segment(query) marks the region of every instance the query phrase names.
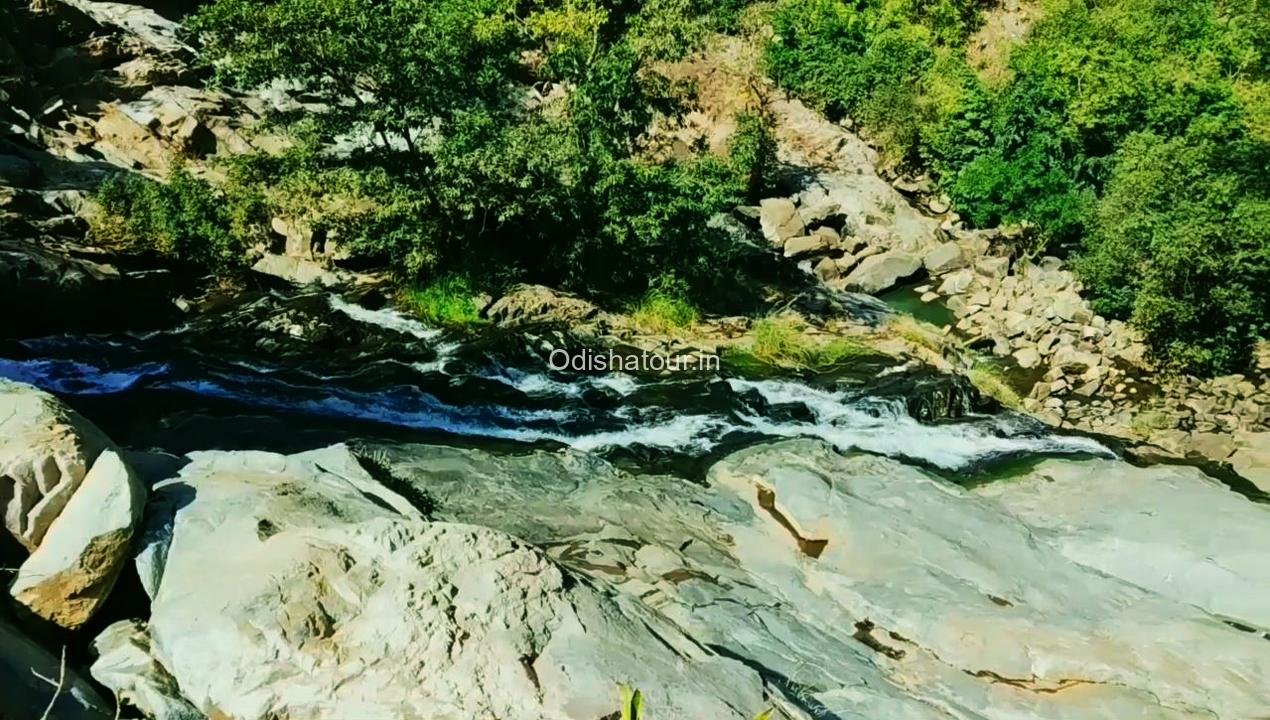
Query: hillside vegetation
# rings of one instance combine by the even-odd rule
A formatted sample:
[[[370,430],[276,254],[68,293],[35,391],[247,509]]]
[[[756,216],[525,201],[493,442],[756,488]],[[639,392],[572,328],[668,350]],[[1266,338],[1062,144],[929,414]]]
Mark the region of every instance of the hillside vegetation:
[[[757,113],[739,118],[729,154],[649,152],[649,129],[657,115],[677,117],[692,93],[655,71],[660,64],[695,51],[712,34],[747,32],[764,45],[765,70],[780,85],[832,117],[850,117],[883,147],[887,161],[907,170],[929,171],[971,224],[1026,223],[1034,229],[1014,252],[1073,255],[1097,311],[1140,326],[1158,357],[1176,369],[1211,373],[1244,367],[1256,340],[1266,335],[1270,272],[1270,90],[1266,75],[1270,14],[1261,0],[1047,0],[1028,36],[1012,52],[1004,76],[987,83],[966,60],[969,40],[984,20],[985,6],[977,0],[779,0],[774,3],[692,0],[323,0],[214,0],[187,20],[189,35],[214,83],[242,89],[283,85],[313,105],[271,119],[292,141],[283,154],[243,156],[230,163],[223,188],[181,174],[164,186],[133,178],[114,181],[101,194],[124,236],[153,239],[177,256],[217,267],[230,266],[279,213],[334,231],[353,256],[390,265],[409,284],[456,278],[477,290],[529,279],[629,303],[660,287],[686,288],[698,305],[725,307],[743,285],[738,244],[710,221],[715,214],[759,197],[773,165],[772,129]]]
[[[869,129],[898,164],[931,170],[953,199],[955,208],[977,226],[1024,221],[1035,226],[1034,246],[1022,250],[1073,253],[1098,311],[1131,320],[1145,332],[1160,357],[1177,368],[1201,371],[1231,370],[1246,364],[1253,342],[1266,331],[1270,276],[1270,85],[1267,80],[1270,10],[1264,3],[1203,0],[1054,0],[1044,3],[1042,18],[1010,57],[1008,81],[989,88],[966,63],[965,43],[981,17],[980,2],[946,0],[930,3],[901,0],[783,0],[772,15],[775,38],[766,51],[769,71],[781,84],[831,115],[848,115]]]

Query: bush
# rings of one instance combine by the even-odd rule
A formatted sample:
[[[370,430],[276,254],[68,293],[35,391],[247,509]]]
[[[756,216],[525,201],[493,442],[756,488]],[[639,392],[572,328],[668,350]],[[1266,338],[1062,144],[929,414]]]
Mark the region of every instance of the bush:
[[[1259,5],[1206,0],[1055,0],[1010,58],[1011,78],[1000,89],[988,90],[964,64],[964,44],[977,23],[975,2],[783,0],[774,15],[775,36],[766,51],[768,67],[780,83],[831,114],[850,113],[884,144],[889,157],[933,169],[961,215],[977,227],[1024,221],[1035,228],[1028,251],[1081,252],[1077,266],[1099,312],[1130,320],[1145,333],[1156,356],[1174,368],[1208,372],[1228,371],[1246,365],[1251,345],[1266,331],[1267,164],[1270,106],[1270,22]]]
[[[211,184],[177,167],[162,184],[139,175],[120,173],[109,178],[99,188],[97,199],[106,215],[96,225],[94,234],[99,242],[117,242],[136,249],[152,249],[178,261],[192,264],[209,271],[224,271],[243,264],[245,250],[261,233],[267,219],[260,196],[242,189],[231,193],[218,192]]]
[[[1145,333],[1157,357],[1177,369],[1201,373],[1230,372],[1246,365],[1256,342],[1270,331],[1270,186],[1264,172],[1270,161],[1270,145],[1242,136],[1239,131],[1215,120],[1196,124],[1186,135],[1167,139],[1149,131],[1132,135],[1122,146],[1076,268],[1088,283],[1096,311],[1115,317],[1128,318]]]

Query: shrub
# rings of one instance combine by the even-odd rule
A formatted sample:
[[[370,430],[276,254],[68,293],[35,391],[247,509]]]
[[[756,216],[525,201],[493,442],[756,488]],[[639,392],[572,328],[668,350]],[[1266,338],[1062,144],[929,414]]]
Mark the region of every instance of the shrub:
[[[120,173],[110,177],[100,187],[96,197],[106,215],[94,228],[98,241],[119,242],[135,248],[153,249],[178,261],[193,264],[209,271],[223,271],[239,265],[244,261],[244,251],[259,234],[267,219],[260,196],[243,189],[228,193],[221,192],[205,181],[178,167],[162,183],[137,175]]]
[[[1115,317],[1128,318],[1145,333],[1157,358],[1179,370],[1208,373],[1233,371],[1248,364],[1255,343],[1270,330],[1270,194],[1264,171],[1270,161],[1270,147],[1214,120],[1196,124],[1185,136],[1168,138],[1146,131],[1130,137],[1118,154],[1104,198],[1100,202],[1077,269],[1088,284],[1096,311]]]

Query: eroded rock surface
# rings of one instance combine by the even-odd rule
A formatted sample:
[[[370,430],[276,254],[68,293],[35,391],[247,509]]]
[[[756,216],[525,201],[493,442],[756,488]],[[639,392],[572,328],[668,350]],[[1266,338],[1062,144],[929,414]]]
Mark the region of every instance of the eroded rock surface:
[[[372,480],[345,449],[338,447],[289,457],[264,453],[194,453],[179,477],[155,490],[172,515],[152,517],[157,530],[142,556],[142,571],[154,593],[149,629],[155,654],[194,706],[211,717],[260,718],[284,714],[291,718],[412,717],[594,720],[616,710],[615,684],[625,682],[643,687],[666,718],[747,718],[763,707],[763,682],[750,667],[705,649],[637,599],[562,568],[541,551],[500,531],[461,523],[428,522],[403,499]]]
[[[8,591],[20,605],[40,618],[70,629],[81,627],[102,606],[130,555],[130,545],[145,502],[145,489],[111,443],[97,428],[51,396],[27,385],[0,380],[0,501],[5,507],[5,528],[30,554],[18,569]]]
[[[813,441],[791,441],[743,450],[711,468],[706,488],[669,477],[629,476],[584,455],[538,453],[513,459],[457,449],[416,446],[385,451],[390,469],[433,495],[442,518],[497,527],[547,548],[563,565],[613,584],[671,620],[703,646],[756,668],[803,712],[828,718],[1254,718],[1270,700],[1262,679],[1270,669],[1264,602],[1270,569],[1253,559],[1270,538],[1269,512],[1189,468],[1136,469],[1115,461],[1048,461],[1014,481],[971,492],[892,460],[863,455],[842,456]],[[1052,501],[1074,489],[1072,502]],[[1207,537],[1214,525],[1233,526]]]

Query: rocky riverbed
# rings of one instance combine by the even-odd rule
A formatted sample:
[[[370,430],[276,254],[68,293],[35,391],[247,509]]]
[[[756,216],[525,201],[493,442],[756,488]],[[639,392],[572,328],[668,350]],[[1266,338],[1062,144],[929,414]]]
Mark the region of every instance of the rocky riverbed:
[[[348,267],[336,237],[317,247],[303,218],[274,217],[271,242],[253,248],[254,271],[221,284],[134,248],[100,247],[89,232],[92,188],[122,169],[158,177],[178,161],[215,177],[213,160],[277,141],[252,129],[268,107],[300,107],[285,91],[243,96],[200,88],[175,22],[151,7],[85,0],[34,3],[42,33],[0,53],[18,72],[0,77],[0,572],[0,720],[45,718],[591,720],[617,718],[619,684],[641,689],[651,718],[843,719],[1259,718],[1270,708],[1270,475],[1270,367],[1208,380],[1160,375],[1132,328],[1093,313],[1061,259],[1002,252],[1026,239],[1027,228],[968,230],[924,178],[888,176],[865,139],[788,98],[771,99],[788,187],[718,220],[771,272],[770,307],[812,344],[849,340],[865,351],[833,369],[755,368],[725,361],[754,342],[753,317],[708,317],[677,333],[648,332],[630,318],[540,285],[479,300],[485,325],[462,333],[431,326],[398,309],[383,276]],[[685,146],[724,143],[754,57],[730,38],[668,72],[701,87],[700,107],[678,131]],[[594,374],[550,367],[556,350],[726,359],[716,370]],[[1022,398],[1014,409],[985,397],[967,377],[986,362]],[[876,297],[901,287],[937,325],[909,323]]]

